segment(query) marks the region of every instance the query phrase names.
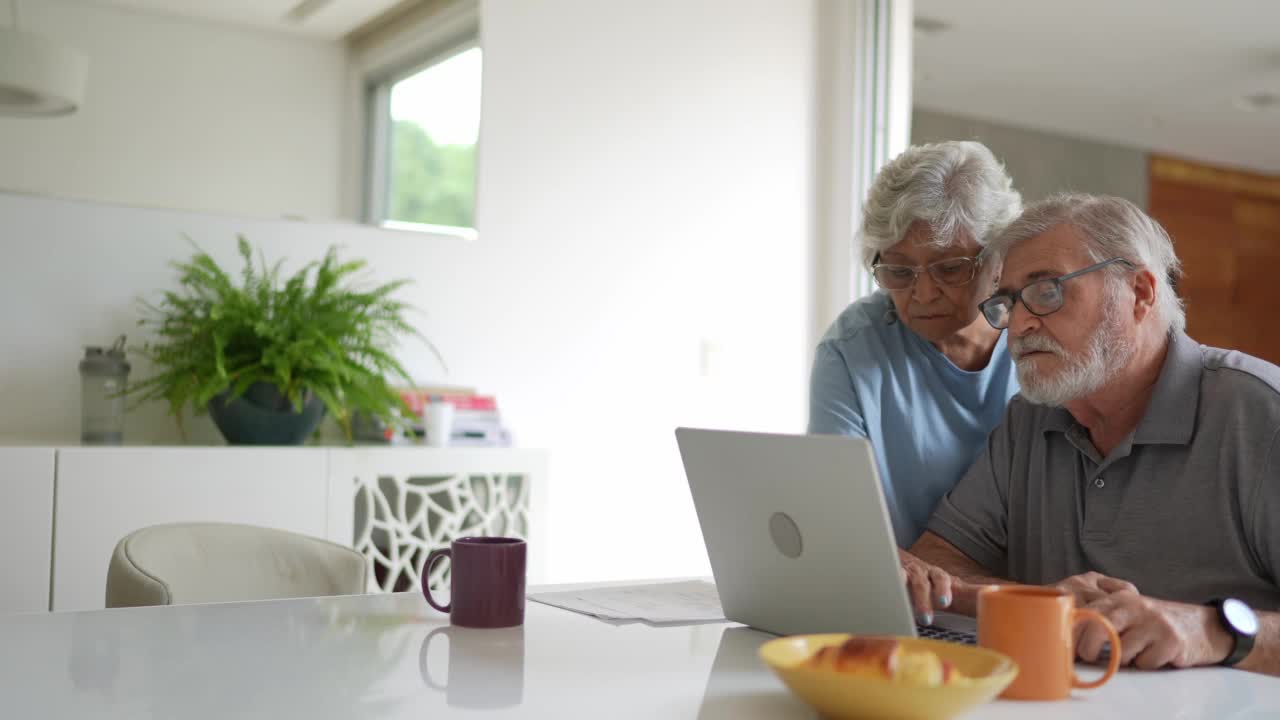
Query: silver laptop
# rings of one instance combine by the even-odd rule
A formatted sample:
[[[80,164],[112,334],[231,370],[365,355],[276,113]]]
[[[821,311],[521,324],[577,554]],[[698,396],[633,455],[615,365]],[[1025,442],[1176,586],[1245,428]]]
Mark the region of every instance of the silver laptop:
[[[783,435],[677,428],[676,435],[720,598],[728,619],[777,634],[840,632],[863,634],[921,635],[972,643],[973,619],[940,612],[927,632],[918,632],[900,572],[895,543],[870,444],[863,439],[837,436]]]

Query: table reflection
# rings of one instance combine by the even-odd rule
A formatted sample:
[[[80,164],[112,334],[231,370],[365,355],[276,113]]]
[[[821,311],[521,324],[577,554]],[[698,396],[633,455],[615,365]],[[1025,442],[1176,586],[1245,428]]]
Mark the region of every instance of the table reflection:
[[[698,715],[699,720],[734,720],[747,717],[794,718],[812,719],[812,711],[791,696],[782,684],[757,656],[758,647],[776,636],[746,627],[730,627],[723,631]]]
[[[430,688],[444,693],[448,706],[472,709],[497,709],[518,705],[524,700],[525,642],[523,626],[498,629],[478,629],[444,626],[427,633],[421,644],[419,652],[419,667],[423,682]],[[435,645],[447,646],[447,674],[442,683],[431,673],[429,656],[434,640],[441,636],[447,639],[447,643]]]

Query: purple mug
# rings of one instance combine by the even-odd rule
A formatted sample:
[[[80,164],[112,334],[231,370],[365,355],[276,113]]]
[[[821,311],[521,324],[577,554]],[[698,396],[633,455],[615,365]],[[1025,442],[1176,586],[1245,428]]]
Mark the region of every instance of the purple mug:
[[[455,539],[449,548],[432,551],[423,566],[421,574],[422,589],[428,603],[438,611],[449,614],[452,625],[474,628],[502,628],[522,625],[524,620],[527,546],[523,539],[503,537],[465,537]],[[449,557],[451,561],[451,596],[449,605],[440,605],[432,596],[429,585],[429,578],[432,566],[439,557]]]

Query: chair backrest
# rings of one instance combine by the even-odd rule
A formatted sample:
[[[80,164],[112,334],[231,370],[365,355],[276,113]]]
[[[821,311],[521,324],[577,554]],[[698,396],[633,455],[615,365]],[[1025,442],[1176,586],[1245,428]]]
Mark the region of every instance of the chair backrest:
[[[216,523],[185,523],[150,526],[133,532],[119,541],[109,563],[106,587],[106,608],[308,597],[365,593],[367,572],[366,558],[352,549],[320,539],[280,530],[244,525]]]

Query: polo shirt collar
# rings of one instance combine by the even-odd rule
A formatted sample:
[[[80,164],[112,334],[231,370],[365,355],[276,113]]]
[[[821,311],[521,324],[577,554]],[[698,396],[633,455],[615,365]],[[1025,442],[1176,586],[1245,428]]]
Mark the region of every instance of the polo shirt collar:
[[[1181,331],[1172,331],[1165,360],[1147,409],[1134,434],[1133,444],[1189,444],[1194,433],[1199,402],[1203,359],[1200,345]]]
[[[1065,408],[1058,406],[1047,408],[1047,413],[1042,427],[1044,431],[1067,432],[1076,425],[1074,417]]]
[[[1180,331],[1172,331],[1170,337],[1166,357],[1147,409],[1132,436],[1132,444],[1188,444],[1194,432],[1200,392],[1200,380],[1203,368],[1203,360],[1199,344]],[[1075,419],[1064,407],[1049,408],[1042,425],[1042,430],[1067,433],[1077,426]]]

